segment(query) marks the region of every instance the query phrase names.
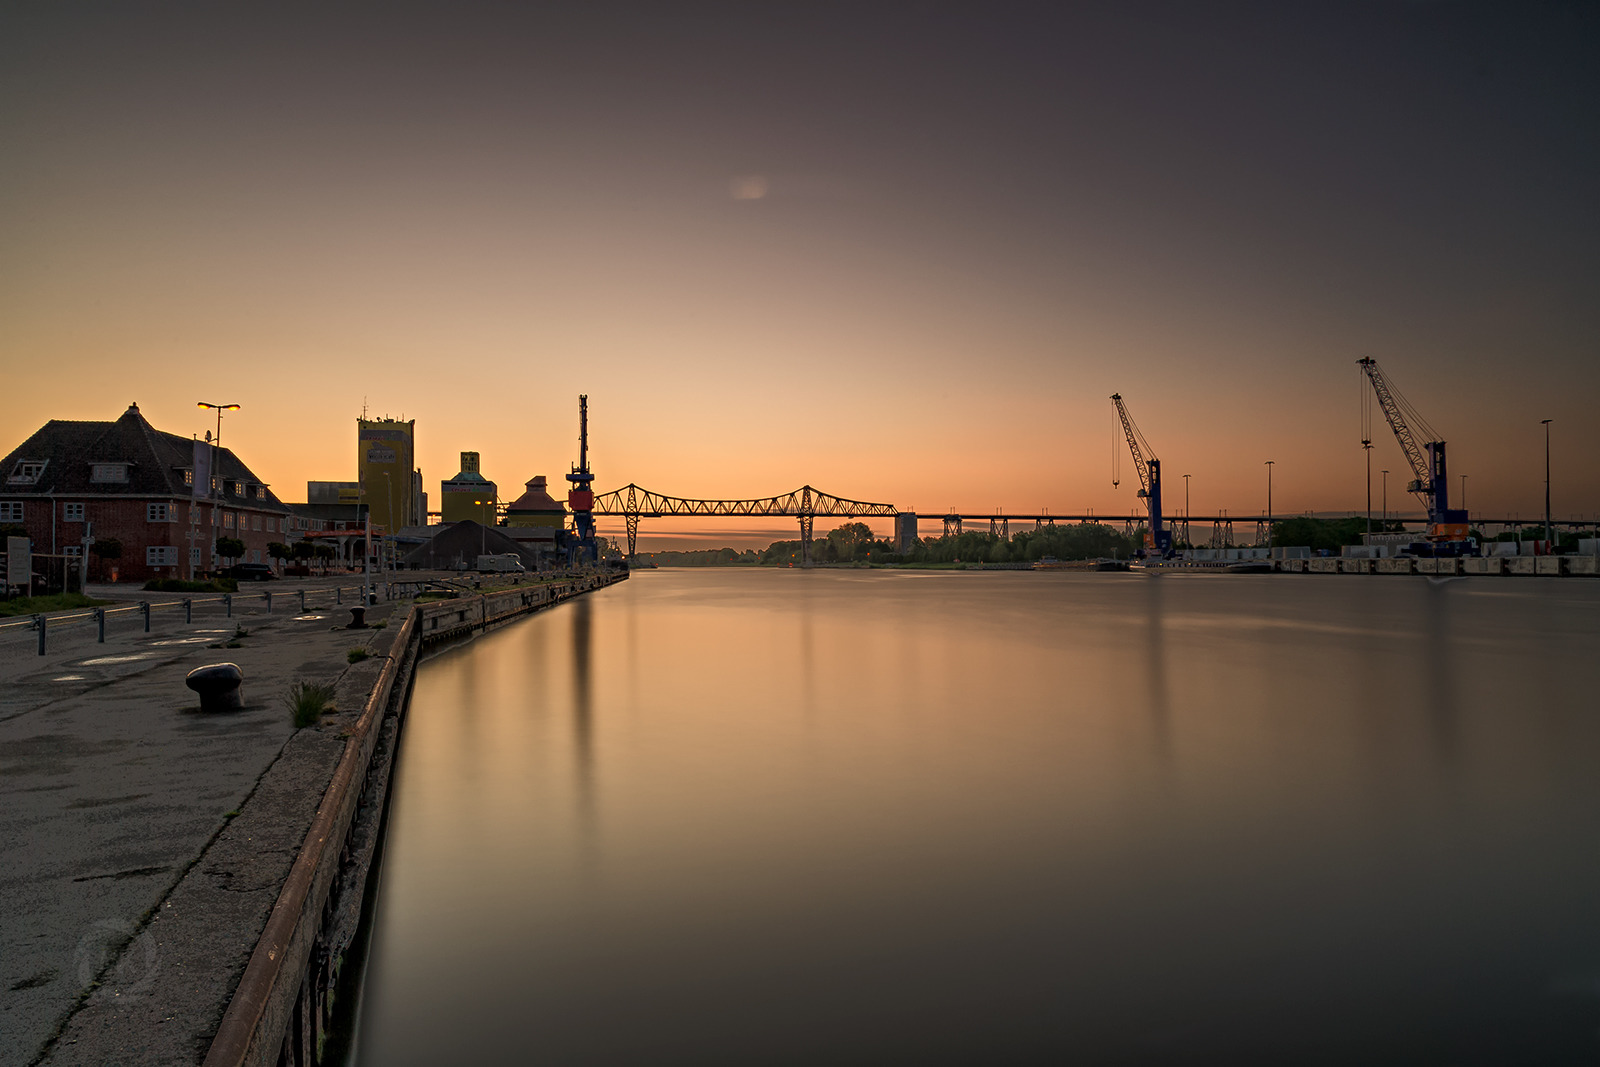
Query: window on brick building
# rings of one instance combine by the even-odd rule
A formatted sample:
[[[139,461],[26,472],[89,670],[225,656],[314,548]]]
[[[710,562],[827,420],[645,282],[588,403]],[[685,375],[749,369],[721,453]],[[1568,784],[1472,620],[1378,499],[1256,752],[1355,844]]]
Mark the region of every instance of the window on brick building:
[[[19,460],[15,465],[9,477],[9,482],[17,484],[29,484],[36,483],[46,467],[48,460]]]
[[[194,483],[194,471],[191,469],[185,469],[183,472],[183,484],[187,486],[192,486]]]
[[[199,506],[191,505],[189,509],[189,519],[191,525],[199,525],[201,520],[200,510]]]
[[[252,517],[252,529],[256,531],[262,531],[262,517],[258,515]]]
[[[146,562],[148,566],[176,566],[178,562],[178,548],[174,546],[146,546]]]
[[[85,505],[82,503],[65,503],[63,506],[63,520],[67,522],[82,522],[85,518]]]
[[[202,563],[201,554],[201,547],[195,546],[190,548],[190,563],[194,565],[199,565]]]
[[[163,522],[176,521],[176,515],[172,504],[164,503],[153,503],[147,503],[147,522]]]
[[[63,547],[62,552],[64,556],[71,558],[77,558],[82,556],[82,545],[69,545]]]
[[[19,523],[24,520],[24,506],[22,502],[0,502],[0,522],[14,522]]]
[[[126,483],[128,479],[127,473],[128,463],[96,463],[91,465],[91,481],[98,483]]]

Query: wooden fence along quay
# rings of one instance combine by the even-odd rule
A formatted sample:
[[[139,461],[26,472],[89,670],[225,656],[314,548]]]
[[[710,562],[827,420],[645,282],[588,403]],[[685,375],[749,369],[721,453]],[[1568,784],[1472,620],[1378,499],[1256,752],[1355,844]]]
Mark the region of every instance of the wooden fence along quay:
[[[479,632],[624,579],[627,572],[594,574],[537,587],[520,587],[481,595],[414,605],[397,631],[381,674],[355,726],[308,833],[204,1059],[205,1067],[308,1067],[318,1061],[332,1011],[332,996],[341,964],[357,932],[372,858],[377,844],[394,752],[419,657],[427,646]]]

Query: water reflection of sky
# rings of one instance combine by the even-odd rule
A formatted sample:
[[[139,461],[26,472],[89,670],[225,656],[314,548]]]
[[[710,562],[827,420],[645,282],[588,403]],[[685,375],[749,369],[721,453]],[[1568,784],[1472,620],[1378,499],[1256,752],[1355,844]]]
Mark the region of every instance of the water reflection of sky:
[[[1483,1062],[1574,1061],[1600,1048],[1600,933],[1591,920],[1600,885],[1600,791],[1595,775],[1600,585],[1550,582],[1511,597],[1479,595],[1477,579],[1445,585],[1331,576],[1157,578],[1086,574],[661,571],[495,633],[430,662],[420,674],[397,779],[361,1046],[364,1062],[999,1062],[1053,1059]]]

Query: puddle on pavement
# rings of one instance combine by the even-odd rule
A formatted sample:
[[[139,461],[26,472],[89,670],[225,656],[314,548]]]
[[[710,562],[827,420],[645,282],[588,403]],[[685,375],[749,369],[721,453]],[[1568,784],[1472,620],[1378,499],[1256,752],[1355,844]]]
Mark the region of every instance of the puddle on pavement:
[[[91,666],[116,664],[136,661],[152,657],[153,653],[137,653],[127,655],[99,657],[81,661],[80,666]]]

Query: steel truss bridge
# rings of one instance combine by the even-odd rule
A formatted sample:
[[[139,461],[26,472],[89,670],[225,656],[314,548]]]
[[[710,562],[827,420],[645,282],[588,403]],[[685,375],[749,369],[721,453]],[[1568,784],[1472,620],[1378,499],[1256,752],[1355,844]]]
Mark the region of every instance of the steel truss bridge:
[[[867,502],[839,497],[807,486],[772,497],[741,499],[707,499],[679,497],[659,493],[632,484],[595,497],[593,513],[600,516],[622,516],[626,523],[628,557],[635,556],[640,519],[672,517],[792,517],[798,520],[804,558],[809,559],[815,517],[890,518],[908,514],[892,504]],[[1131,536],[1149,521],[1145,514],[1095,514],[1092,510],[1074,514],[1004,512],[984,513],[953,510],[945,514],[916,516],[921,521],[942,521],[944,536],[960,535],[967,528],[982,529],[986,522],[988,534],[1008,539],[1011,523],[1031,524],[1035,530],[1059,523],[1096,523],[1120,528],[1124,536]],[[1173,516],[1168,519],[1177,540],[1198,546],[1190,531],[1201,534],[1209,548],[1226,548],[1235,546],[1234,522],[1254,525],[1253,545],[1266,541],[1269,523],[1295,517],[1287,515],[1233,518],[1225,509],[1213,515]],[[1537,525],[1539,520],[1477,518],[1473,525]],[[1592,521],[1555,519],[1552,526],[1572,529],[1600,525],[1599,517]],[[1388,520],[1416,523],[1424,520],[1390,513]],[[1210,524],[1209,536],[1203,531]]]
[[[686,498],[655,492],[632,483],[622,488],[595,496],[593,513],[598,516],[621,516],[625,519],[628,556],[636,555],[639,524],[644,518],[687,517],[792,517],[798,521],[803,554],[808,559],[815,518],[892,518],[905,513],[890,503],[874,503],[839,497],[807,485],[784,494],[760,498],[736,499]],[[1011,523],[1032,523],[1035,529],[1059,523],[1098,523],[1122,527],[1123,534],[1130,535],[1148,520],[1145,515],[1051,514],[1047,512],[981,514],[953,510],[945,515],[920,517],[926,521],[942,520],[945,536],[960,535],[965,527],[988,522],[988,533],[1009,538]],[[1216,516],[1177,517],[1172,523],[1177,537],[1188,542],[1190,523],[1212,523],[1210,545],[1223,548],[1234,544],[1233,521],[1224,511]],[[1257,540],[1264,540],[1266,519],[1257,520]]]
[[[893,517],[899,512],[893,504],[866,502],[837,497],[806,485],[785,494],[763,498],[714,500],[677,497],[654,492],[632,483],[620,489],[595,496],[593,511],[596,515],[623,516],[626,523],[629,558],[636,554],[637,531],[641,519],[674,516],[718,517],[735,516],[767,517],[784,516],[797,518],[804,552],[809,559],[814,517]]]

